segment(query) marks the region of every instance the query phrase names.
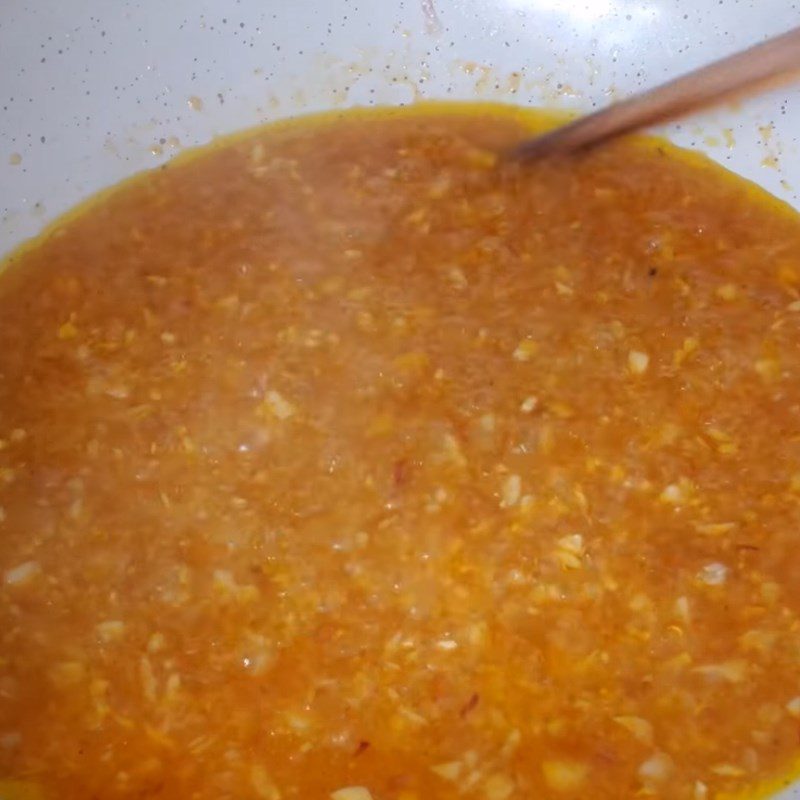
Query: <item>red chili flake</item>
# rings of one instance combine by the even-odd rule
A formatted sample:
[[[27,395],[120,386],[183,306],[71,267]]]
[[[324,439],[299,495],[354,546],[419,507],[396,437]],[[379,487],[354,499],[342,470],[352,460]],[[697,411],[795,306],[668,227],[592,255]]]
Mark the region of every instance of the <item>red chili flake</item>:
[[[480,699],[479,694],[473,693],[468,700],[460,710],[459,713],[460,717],[465,718],[477,705]]]
[[[407,483],[410,472],[410,465],[406,459],[400,459],[395,462],[393,466],[393,480],[395,487],[399,487]]]
[[[357,757],[366,751],[370,746],[370,742],[365,740],[360,740],[353,754],[353,758]]]

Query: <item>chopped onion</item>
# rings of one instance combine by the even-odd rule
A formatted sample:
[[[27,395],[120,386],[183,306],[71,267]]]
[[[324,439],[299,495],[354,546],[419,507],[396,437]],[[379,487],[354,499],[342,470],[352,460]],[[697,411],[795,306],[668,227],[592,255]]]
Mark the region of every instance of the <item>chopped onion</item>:
[[[579,788],[585,781],[588,771],[587,766],[583,763],[571,760],[549,760],[542,763],[542,772],[546,783],[551,789],[561,792],[572,792]]]
[[[332,792],[330,795],[331,800],[373,800],[371,792],[366,788],[362,786],[351,786],[349,787],[344,787]]]
[[[5,583],[10,586],[20,586],[27,583],[41,573],[41,568],[38,562],[34,561],[27,561],[5,572]]]

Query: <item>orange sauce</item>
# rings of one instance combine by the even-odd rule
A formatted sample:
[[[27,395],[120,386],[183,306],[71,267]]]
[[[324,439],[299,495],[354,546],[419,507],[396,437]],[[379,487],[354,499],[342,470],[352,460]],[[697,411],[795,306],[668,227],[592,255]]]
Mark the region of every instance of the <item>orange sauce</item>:
[[[208,798],[386,800],[571,798],[705,800],[776,788],[794,769],[800,729],[800,229],[796,214],[717,168],[650,139],[618,142],[573,160],[515,167],[495,157],[542,119],[487,106],[354,114],[258,130],[128,182],[11,257],[0,281],[0,796],[7,798]]]

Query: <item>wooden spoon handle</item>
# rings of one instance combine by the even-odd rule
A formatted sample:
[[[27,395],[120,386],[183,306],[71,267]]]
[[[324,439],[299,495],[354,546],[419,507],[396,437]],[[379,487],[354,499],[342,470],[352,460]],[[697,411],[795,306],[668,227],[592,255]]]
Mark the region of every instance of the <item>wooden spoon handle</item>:
[[[800,26],[790,31],[666,83],[579,119],[542,136],[524,142],[511,153],[514,157],[525,160],[557,154],[564,154],[597,144],[607,139],[651,124],[680,116],[696,108],[721,99],[726,96],[754,86],[776,76],[800,69]]]

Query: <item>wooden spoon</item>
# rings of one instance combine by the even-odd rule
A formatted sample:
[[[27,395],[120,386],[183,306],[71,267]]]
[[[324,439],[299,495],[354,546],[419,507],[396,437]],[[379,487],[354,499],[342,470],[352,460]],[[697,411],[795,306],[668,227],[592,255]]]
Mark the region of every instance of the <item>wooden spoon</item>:
[[[512,151],[512,157],[525,160],[569,153],[594,146],[608,139],[652,124],[681,116],[701,106],[718,102],[726,97],[763,84],[770,79],[800,69],[800,26],[786,33],[704,67],[567,124],[543,135],[523,142]]]

